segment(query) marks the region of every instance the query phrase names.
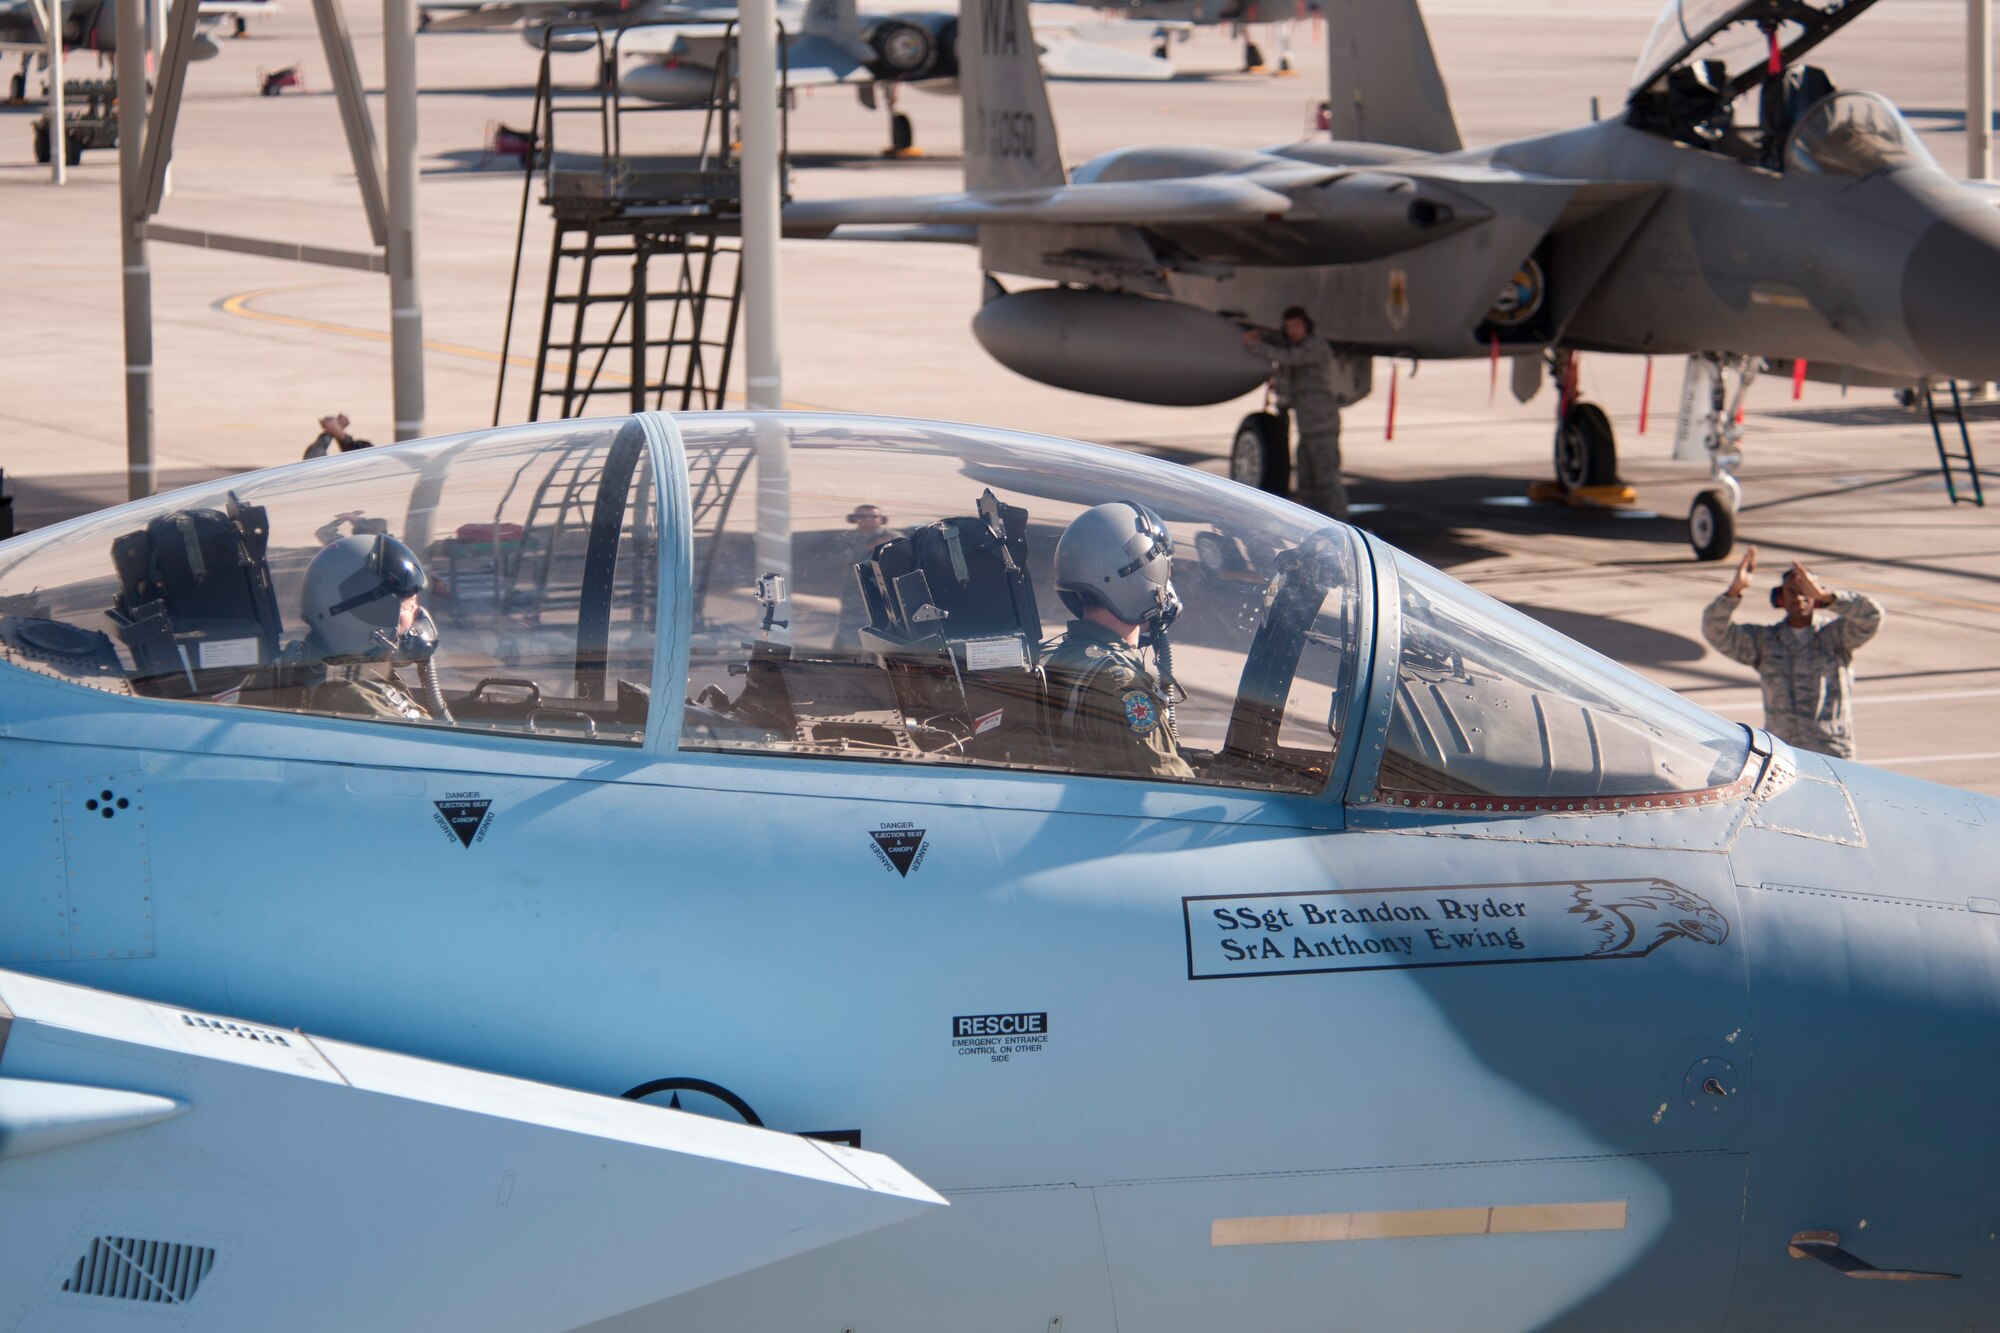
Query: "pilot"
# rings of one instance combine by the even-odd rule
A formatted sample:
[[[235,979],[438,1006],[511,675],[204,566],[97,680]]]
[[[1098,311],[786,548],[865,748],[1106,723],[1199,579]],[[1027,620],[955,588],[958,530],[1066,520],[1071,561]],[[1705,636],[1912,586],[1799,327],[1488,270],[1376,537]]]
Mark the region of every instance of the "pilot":
[[[306,571],[300,609],[308,627],[303,653],[310,666],[309,710],[347,716],[422,721],[448,716],[430,663],[438,642],[435,625],[418,601],[428,578],[410,547],[387,534],[351,535],[326,545],[313,559]],[[422,685],[415,695],[394,671],[397,663],[416,663]]]
[[[1072,616],[1062,642],[1046,662],[1055,742],[1076,771],[1173,779],[1192,779],[1193,771],[1181,753],[1169,719],[1167,691],[1141,658],[1141,643],[1155,644],[1164,675],[1171,676],[1163,634],[1182,608],[1171,581],[1173,543],[1158,515],[1133,502],[1112,502],[1088,509],[1070,524],[1057,545],[1054,564],[1056,590]]]

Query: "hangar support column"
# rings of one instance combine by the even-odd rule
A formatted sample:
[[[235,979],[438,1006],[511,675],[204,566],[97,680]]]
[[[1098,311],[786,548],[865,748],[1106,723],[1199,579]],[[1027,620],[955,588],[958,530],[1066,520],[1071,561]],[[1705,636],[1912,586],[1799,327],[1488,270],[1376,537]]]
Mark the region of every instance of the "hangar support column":
[[[1994,0],[1966,0],[1966,175],[1975,180],[1988,180],[1994,173],[1994,28]]]
[[[414,0],[384,0],[384,80],[386,124],[386,188],[389,218],[386,261],[390,283],[392,368],[395,440],[402,441],[423,435],[425,411],[421,293],[417,270],[418,258],[416,19]]]
[[[117,41],[115,65],[118,88],[118,122],[120,173],[117,201],[122,257],[128,499],[150,496],[155,489],[153,359],[150,267],[144,235],[144,178],[140,167],[147,106],[145,65],[148,46],[144,31],[144,11],[138,3],[115,6]],[[63,151],[62,126],[53,126],[52,150]],[[60,12],[60,0],[52,0],[51,9]]]

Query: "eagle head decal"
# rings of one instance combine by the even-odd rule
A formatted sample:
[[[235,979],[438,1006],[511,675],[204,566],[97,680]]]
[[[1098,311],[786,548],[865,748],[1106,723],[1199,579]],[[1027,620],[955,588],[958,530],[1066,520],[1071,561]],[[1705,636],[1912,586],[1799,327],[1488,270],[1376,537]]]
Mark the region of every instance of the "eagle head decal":
[[[1666,880],[1656,879],[1598,884],[1578,883],[1574,895],[1575,904],[1568,910],[1595,928],[1600,941],[1588,957],[1644,956],[1669,939],[1684,938],[1719,946],[1728,937],[1729,925],[1725,918],[1701,897]]]

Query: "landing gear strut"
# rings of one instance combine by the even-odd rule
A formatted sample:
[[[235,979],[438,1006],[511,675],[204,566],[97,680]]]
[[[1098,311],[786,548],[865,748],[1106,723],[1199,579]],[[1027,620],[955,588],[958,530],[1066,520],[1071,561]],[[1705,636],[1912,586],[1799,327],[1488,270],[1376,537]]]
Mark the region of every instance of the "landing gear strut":
[[[1572,494],[1588,488],[1618,486],[1615,434],[1607,415],[1598,405],[1580,400],[1575,352],[1560,350],[1550,353],[1550,369],[1558,389],[1558,413],[1553,452],[1556,483]]]
[[[1759,358],[1707,353],[1689,357],[1673,454],[1676,459],[1707,458],[1711,484],[1695,497],[1688,518],[1688,538],[1698,560],[1719,561],[1730,555],[1735,537],[1736,515],[1741,503],[1741,486],[1734,474],[1741,461],[1739,416],[1747,393],[1763,364]],[[1729,391],[1729,379],[1733,374],[1737,380],[1733,395]]]
[[[883,156],[905,158],[922,156],[922,150],[915,146],[913,126],[907,115],[897,109],[897,83],[890,81],[882,84],[885,105],[888,113],[890,132],[890,145],[884,151]]]

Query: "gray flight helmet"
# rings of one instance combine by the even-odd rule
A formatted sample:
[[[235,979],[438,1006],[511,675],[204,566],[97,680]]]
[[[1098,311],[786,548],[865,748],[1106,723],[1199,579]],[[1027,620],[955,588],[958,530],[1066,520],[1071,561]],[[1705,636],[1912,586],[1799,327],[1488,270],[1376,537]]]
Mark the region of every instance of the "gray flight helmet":
[[[307,566],[301,598],[301,613],[317,642],[320,654],[330,660],[384,660],[400,657],[417,661],[429,655],[420,633],[397,636],[402,599],[423,592],[429,583],[420,563],[407,545],[388,535],[357,535],[340,539],[323,548]],[[433,629],[428,647],[435,647]]]
[[[1081,616],[1090,605],[1101,605],[1126,624],[1147,626],[1155,635],[1165,630],[1182,608],[1171,581],[1173,542],[1157,513],[1135,502],[1121,501],[1094,506],[1073,520],[1058,542],[1054,563],[1055,586],[1070,614]]]

